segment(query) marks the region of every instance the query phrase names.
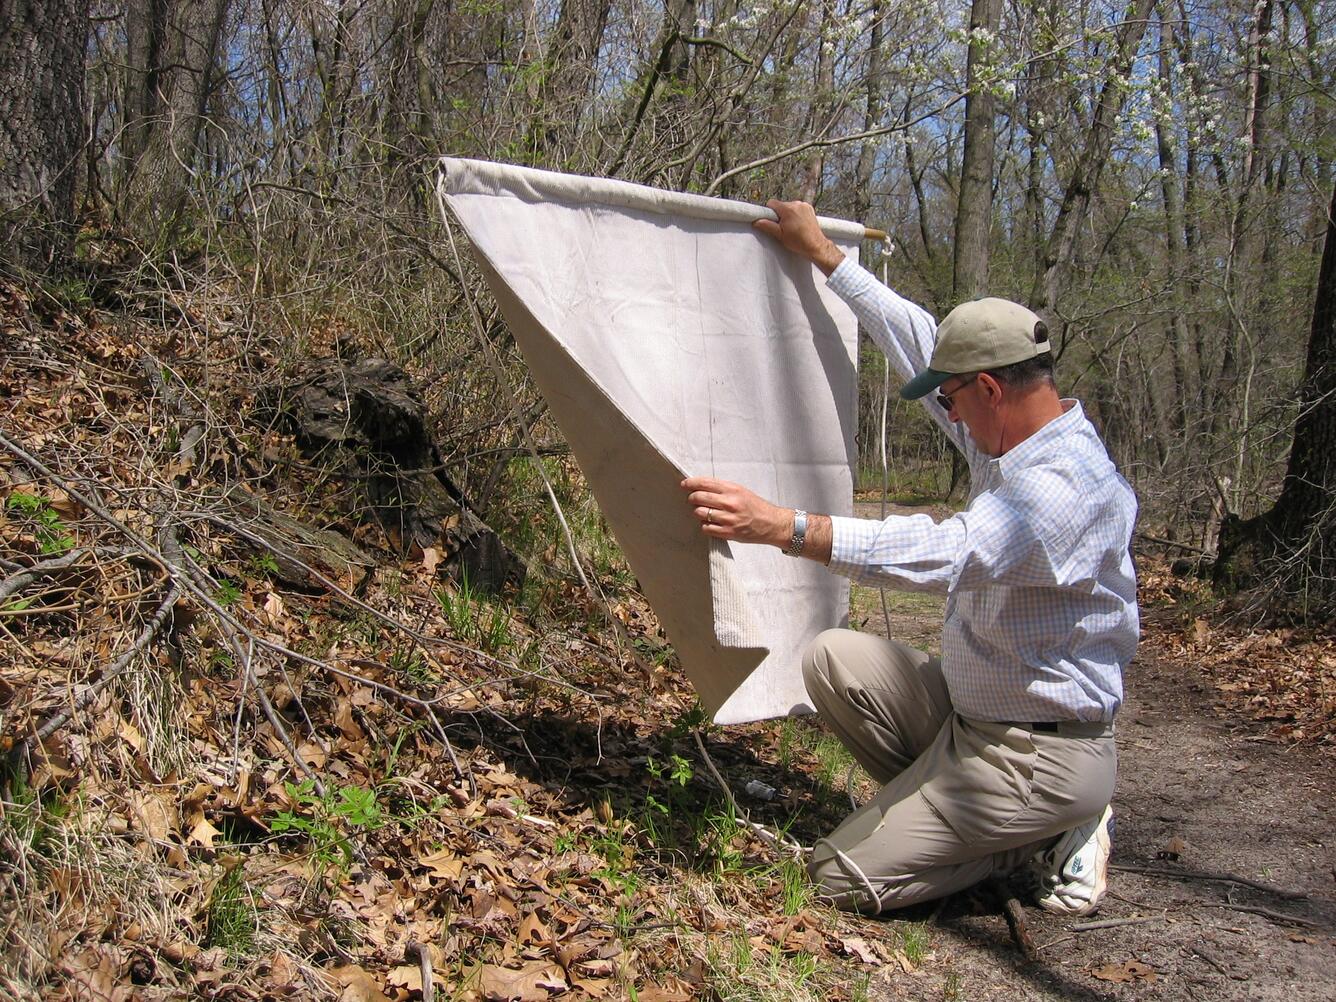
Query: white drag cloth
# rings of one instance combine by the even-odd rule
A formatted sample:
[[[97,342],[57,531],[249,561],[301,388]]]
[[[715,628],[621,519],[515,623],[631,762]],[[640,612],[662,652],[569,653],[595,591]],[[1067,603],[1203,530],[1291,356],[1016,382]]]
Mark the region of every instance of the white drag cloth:
[[[440,191],[466,232],[511,331],[645,593],[707,709],[717,723],[734,723],[810,711],[801,675],[801,655],[814,635],[847,619],[848,583],[813,562],[786,557],[773,547],[723,543],[703,536],[679,485],[684,476],[711,476],[743,484],[777,503],[835,514],[851,513],[856,399],[856,319],[808,263],[752,229],[751,222],[774,215],[750,204],[662,191],[617,181],[571,176],[470,160],[444,159]],[[823,219],[823,230],[847,252],[856,252],[862,225]]]

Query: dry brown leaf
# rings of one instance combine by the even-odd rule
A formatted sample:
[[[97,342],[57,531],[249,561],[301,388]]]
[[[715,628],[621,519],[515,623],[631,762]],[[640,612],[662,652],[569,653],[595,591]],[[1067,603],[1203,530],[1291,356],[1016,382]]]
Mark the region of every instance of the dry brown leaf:
[[[603,958],[594,958],[578,962],[576,965],[580,972],[589,974],[590,976],[608,978],[614,975],[616,966],[611,959]]]
[[[492,1002],[540,1002],[547,999],[551,992],[566,991],[569,987],[559,967],[550,961],[533,961],[518,969],[511,969],[489,964],[481,968],[479,986],[484,998]]]
[[[189,841],[206,848],[214,848],[214,840],[222,836],[222,832],[210,824],[205,818],[201,817],[190,833]]]
[[[648,984],[637,992],[637,997],[644,1002],[687,1002],[694,996],[688,986],[676,978],[669,977],[662,985]]]
[[[840,946],[846,954],[857,959],[862,963],[877,966],[881,965],[881,960],[864,939],[857,937],[840,939]]]
[[[580,990],[592,997],[601,998],[613,991],[616,986],[616,982],[609,978],[571,978],[571,988]]]
[[[387,985],[404,988],[421,993],[423,986],[421,968],[418,963],[396,966],[388,972],[386,980]]]
[[[263,604],[264,618],[271,626],[278,626],[285,615],[285,609],[284,604],[280,596],[273,592],[268,592]]]
[[[312,741],[305,741],[298,748],[298,752],[306,762],[314,768],[319,768],[325,765],[328,759],[328,754],[322,746]]]
[[[133,724],[128,721],[121,719],[118,724],[117,733],[123,740],[137,751],[142,752],[144,744],[144,739],[141,733]]]
[[[1116,983],[1128,983],[1139,979],[1149,983],[1154,983],[1157,979],[1157,974],[1150,966],[1134,959],[1130,959],[1120,964],[1112,963],[1091,969],[1092,976],[1100,980]]]
[[[137,791],[131,794],[131,804],[135,819],[143,832],[155,842],[163,842],[169,838],[176,824],[176,820],[171,802],[157,791]]]
[[[441,562],[441,554],[440,550],[434,547],[427,547],[423,549],[422,566],[428,575],[435,575],[437,567]]]
[[[524,916],[519,925],[517,936],[518,943],[529,944],[534,943],[541,944],[550,942],[552,938],[551,933],[539,918],[536,912],[531,912]]]
[[[443,849],[437,852],[420,858],[418,863],[430,869],[432,876],[456,880],[460,878],[463,872],[464,860],[457,856],[453,850]]]
[[[68,976],[67,986],[70,998],[83,1002],[121,1002],[130,998],[132,990],[130,986],[116,986],[119,965],[114,948],[104,943],[62,960],[61,968]]]
[[[338,1002],[392,1002],[381,989],[379,980],[360,966],[355,964],[348,964],[331,969],[327,972],[342,988]]]
[[[354,717],[352,705],[349,701],[340,701],[335,711],[335,722],[345,739],[352,741],[365,740],[365,733],[356,721]]]

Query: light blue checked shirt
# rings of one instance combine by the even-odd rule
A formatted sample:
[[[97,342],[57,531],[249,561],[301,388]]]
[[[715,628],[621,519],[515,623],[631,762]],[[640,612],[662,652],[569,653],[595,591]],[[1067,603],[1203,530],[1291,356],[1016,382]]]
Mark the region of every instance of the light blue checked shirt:
[[[1111,721],[1122,701],[1122,671],[1135,653],[1139,623],[1129,545],[1137,509],[1136,500],[1077,401],[1064,401],[1064,413],[996,460],[977,450],[963,424],[952,424],[931,396],[923,398],[928,412],[966,456],[972,476],[968,509],[936,524],[924,513],[878,520],[834,517],[831,569],[865,585],[947,594],[941,664],[955,710],[968,718],[998,721]],[[905,379],[927,366],[935,341],[936,322],[930,314],[891,291],[849,258],[830,275],[829,287],[844,299]]]

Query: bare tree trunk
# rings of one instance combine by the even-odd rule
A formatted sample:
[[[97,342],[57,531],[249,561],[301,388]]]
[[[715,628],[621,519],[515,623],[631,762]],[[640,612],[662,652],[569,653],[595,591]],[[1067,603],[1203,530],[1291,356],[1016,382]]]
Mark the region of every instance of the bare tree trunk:
[[[989,72],[989,49],[1000,24],[1001,0],[972,0],[967,62],[967,90],[961,177],[958,194],[953,267],[953,300],[960,302],[987,294],[993,194],[993,173],[995,140],[994,99]]]
[[[183,212],[191,180],[202,159],[202,137],[209,102],[218,81],[229,7],[228,0],[153,0],[137,14],[144,34],[134,49],[148,61],[143,67],[131,67],[131,72],[144,80],[137,109],[144,115],[130,125],[135,134],[134,155],[124,178],[121,218],[132,227],[148,226],[154,239],[172,230]]]
[[[79,155],[85,139],[84,55],[89,25],[89,0],[0,0],[0,91],[8,95],[0,111],[0,257],[29,267],[46,268],[58,263],[71,251],[75,232],[75,193]]]
[[[1188,403],[1191,396],[1188,373],[1194,371],[1190,357],[1190,336],[1186,318],[1185,273],[1186,243],[1182,195],[1179,186],[1178,160],[1172,115],[1173,91],[1172,52],[1174,48],[1174,26],[1166,17],[1162,2],[1159,14],[1160,41],[1159,58],[1160,107],[1155,111],[1155,127],[1164,214],[1168,288],[1171,300],[1172,386],[1172,426],[1180,442],[1188,422]]]
[[[319,109],[314,130],[315,140],[311,162],[319,179],[331,177],[331,169],[341,158],[344,151],[345,106],[352,86],[347,65],[350,27],[357,10],[351,0],[341,0],[330,29],[312,20],[310,30],[313,61],[319,81]]]
[[[1044,204],[1044,180],[1048,159],[1044,138],[1051,127],[1050,107],[1054,73],[1056,33],[1054,27],[1057,17],[1056,0],[1049,0],[1043,6],[1034,3],[1033,47],[1042,54],[1032,57],[1026,66],[1024,99],[1024,125],[1026,133],[1026,182],[1024,192],[1025,220],[1030,251],[1027,262],[1031,269],[1031,282],[1037,281],[1043,270],[1043,253],[1047,227]]]
[[[1227,442],[1232,429],[1237,434],[1232,482],[1236,493],[1243,490],[1242,476],[1248,424],[1247,415],[1241,415],[1234,399],[1240,384],[1242,356],[1249,350],[1253,336],[1251,328],[1259,316],[1258,305],[1264,244],[1261,233],[1262,215],[1256,208],[1266,160],[1266,112],[1270,89],[1269,55],[1272,0],[1255,0],[1249,27],[1248,48],[1248,92],[1243,163],[1238,173],[1238,189],[1230,231],[1230,245],[1225,274],[1225,290],[1230,312],[1230,333],[1226,338],[1215,391],[1215,405],[1211,410],[1211,438]],[[1232,506],[1237,509],[1238,493]]]
[[[124,96],[122,112],[121,147],[124,164],[123,175],[129,173],[148,144],[149,138],[164,109],[163,93],[170,5],[170,0],[129,0],[126,7],[126,63],[124,67]]]
[[[1037,278],[1030,295],[1030,306],[1042,315],[1053,310],[1066,283],[1065,274],[1075,256],[1078,232],[1085,219],[1111,149],[1116,121],[1130,88],[1129,74],[1155,0],[1131,0],[1124,19],[1117,32],[1116,51],[1105,67],[1098,104],[1083,147],[1067,183],[1063,200],[1045,248],[1042,273]]]
[[[630,117],[617,152],[605,172],[609,176],[619,176],[630,155],[631,149],[646,119],[657,88],[662,79],[681,79],[689,66],[689,47],[682,42],[682,28],[689,14],[694,17],[695,0],[672,0],[665,4],[658,35],[650,50],[652,58],[644,64],[636,82],[629,92],[639,97]]]
[[[815,92],[810,103],[804,133],[809,136],[820,136],[826,133],[832,111],[832,97],[834,89],[834,57],[827,44],[835,12],[833,0],[821,0],[820,26],[817,33],[818,44],[816,70],[814,84]],[[825,150],[817,147],[807,159],[800,198],[810,203],[815,203],[820,191],[825,162]]]
[[[867,131],[880,125],[885,109],[882,79],[884,63],[883,42],[884,17],[883,0],[872,0],[867,73],[865,84],[866,101],[863,128]],[[855,219],[866,222],[870,217],[872,206],[873,174],[876,157],[876,146],[871,143],[865,143],[860,151],[855,176]]]
[[[1273,509],[1245,522],[1231,516],[1222,523],[1215,574],[1218,582],[1244,586],[1265,583],[1300,601],[1300,613],[1324,614],[1336,606],[1336,191],[1334,187],[1327,215],[1327,227],[1316,289],[1303,382],[1300,391],[1300,409],[1281,493]]]
[[[535,131],[541,135],[540,143],[548,153],[560,159],[571,151],[566,148],[579,136],[586,117],[586,106],[594,91],[598,55],[602,45],[611,5],[610,0],[562,0],[553,37],[547,49],[540,99],[535,103]]]

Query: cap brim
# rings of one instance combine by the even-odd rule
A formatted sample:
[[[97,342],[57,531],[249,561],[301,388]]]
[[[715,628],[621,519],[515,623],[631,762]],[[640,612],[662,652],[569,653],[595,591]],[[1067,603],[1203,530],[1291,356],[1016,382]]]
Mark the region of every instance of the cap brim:
[[[900,398],[907,400],[917,400],[937,389],[953,374],[927,368],[905,383],[899,390]]]

